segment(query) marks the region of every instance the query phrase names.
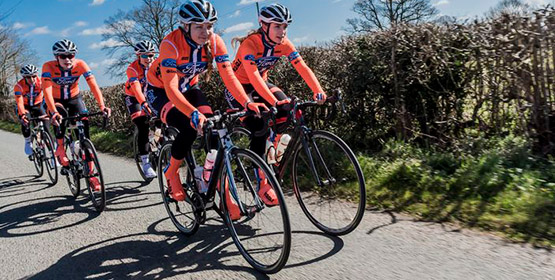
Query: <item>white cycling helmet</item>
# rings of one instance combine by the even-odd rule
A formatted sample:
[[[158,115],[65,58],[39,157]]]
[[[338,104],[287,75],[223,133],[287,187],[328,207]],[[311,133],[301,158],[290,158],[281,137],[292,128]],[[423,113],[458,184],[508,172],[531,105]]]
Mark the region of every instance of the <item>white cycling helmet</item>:
[[[136,54],[138,55],[148,53],[157,53],[156,48],[154,44],[152,42],[144,40],[145,41],[141,41],[134,45],[134,49]]]
[[[289,9],[284,6],[280,4],[274,3],[263,7],[260,11],[259,17],[259,21],[267,23],[278,23],[280,24],[285,23],[290,24],[292,21],[292,17]]]
[[[184,24],[197,23],[215,23],[218,19],[217,12],[214,7],[210,2],[203,0],[189,0],[182,4],[179,11],[179,17],[180,21]]]
[[[20,73],[23,77],[31,77],[37,75],[38,71],[38,68],[35,66],[31,64],[28,64],[21,68]]]
[[[76,54],[77,52],[77,47],[72,41],[65,39],[55,43],[52,48],[54,55],[67,54]]]

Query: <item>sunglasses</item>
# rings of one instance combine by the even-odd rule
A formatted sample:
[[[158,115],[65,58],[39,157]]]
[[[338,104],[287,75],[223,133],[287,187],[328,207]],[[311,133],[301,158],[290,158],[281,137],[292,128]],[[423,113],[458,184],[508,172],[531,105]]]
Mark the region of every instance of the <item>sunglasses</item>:
[[[152,58],[156,55],[154,54],[141,54],[140,57],[144,59],[151,58]]]
[[[76,56],[73,54],[61,54],[57,56],[60,57],[62,59],[72,59]]]
[[[32,79],[36,79],[37,77],[37,75],[32,75],[34,76],[25,76],[24,78]]]

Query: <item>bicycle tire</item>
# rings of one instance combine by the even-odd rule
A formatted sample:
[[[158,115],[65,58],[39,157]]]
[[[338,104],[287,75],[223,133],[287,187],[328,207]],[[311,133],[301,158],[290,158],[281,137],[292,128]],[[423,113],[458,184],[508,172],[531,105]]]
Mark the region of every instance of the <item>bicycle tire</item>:
[[[167,213],[175,227],[183,234],[187,236],[190,236],[194,234],[198,231],[200,224],[197,214],[195,213],[196,209],[191,200],[193,196],[191,189],[188,186],[190,182],[189,180],[190,176],[188,176],[186,181],[187,183],[184,189],[187,195],[185,201],[175,201],[170,197],[164,171],[169,163],[171,156],[172,141],[167,141],[160,151],[158,165],[158,181],[163,202]],[[185,214],[183,214],[180,209],[185,207],[190,207],[192,210]],[[182,222],[182,220],[191,222],[188,223]],[[184,159],[183,164],[187,164]]]
[[[274,191],[278,200],[279,205],[271,207],[264,206],[255,213],[245,217],[233,222],[227,210],[226,196],[229,195],[225,190],[227,188],[220,188],[219,194],[221,198],[223,215],[233,240],[240,252],[250,265],[257,270],[263,273],[268,274],[276,273],[282,269],[286,263],[290,254],[291,242],[291,233],[290,222],[284,196],[279,185],[278,181],[268,165],[257,155],[253,151],[237,148],[233,148],[230,153],[233,162],[237,165],[236,169],[232,171],[233,177],[229,180],[233,180],[236,183],[238,196],[242,196],[239,193],[239,183],[243,182],[243,193],[245,197],[243,200],[239,199],[243,205],[251,209],[256,206],[256,198],[258,195],[252,185],[252,181],[246,169],[253,169],[251,174],[255,174],[257,168],[262,169]],[[219,174],[220,185],[225,185],[228,177],[225,165]],[[275,251],[279,251],[277,258],[273,257],[266,263],[261,260],[264,251],[269,253],[273,256]],[[262,245],[260,239],[265,237],[270,238],[277,235],[273,245],[268,248],[267,244],[272,244],[265,239]],[[274,231],[264,228],[272,226],[281,227]],[[260,222],[265,216],[270,217],[268,223]],[[252,162],[246,164],[245,158]],[[249,196],[252,196],[252,201],[249,200]],[[268,231],[268,233],[262,233],[262,231]],[[264,227],[259,225],[264,223]],[[279,222],[280,216],[282,223]],[[244,230],[248,231],[243,234]]]
[[[53,141],[50,135],[43,131],[42,134],[42,138],[44,142],[45,146],[45,155],[43,159],[49,179],[51,180],[52,185],[55,185],[58,181],[57,162],[55,158],[55,154]]]
[[[71,143],[70,137],[66,136],[64,139],[65,151],[70,151],[71,160],[67,167],[60,167],[62,168],[66,168],[67,170],[66,178],[68,186],[73,197],[76,198],[79,196],[81,190],[80,179],[80,172],[78,162],[80,162],[80,159],[74,155],[72,150],[70,150],[70,141]]]
[[[93,206],[97,212],[101,212],[105,209],[106,203],[106,197],[105,186],[102,172],[100,164],[98,158],[96,150],[92,142],[88,139],[84,139],[81,144],[80,155],[84,155],[85,160],[83,161],[84,166],[83,173]],[[93,177],[97,178],[100,184],[100,190],[98,191],[93,190],[92,184],[90,182],[89,177],[91,173],[94,175]],[[89,170],[88,162],[92,161],[94,166],[94,171]]]
[[[309,220],[319,229],[327,234],[334,236],[338,236],[347,234],[353,231],[359,224],[364,214],[366,199],[366,193],[364,177],[359,164],[353,152],[344,141],[334,134],[326,131],[317,130],[310,133],[309,138],[312,151],[312,155],[317,154],[315,147],[316,139],[325,139],[331,143],[327,146],[322,146],[317,149],[322,155],[324,151],[331,156],[333,155],[334,159],[322,159],[326,166],[319,165],[321,173],[326,173],[325,169],[344,173],[350,170],[353,174],[346,175],[340,180],[345,182],[350,177],[352,184],[358,184],[352,190],[346,189],[338,189],[332,190],[329,186],[335,187],[336,183],[331,180],[326,180],[333,183],[325,187],[315,186],[314,182],[300,186],[302,179],[298,176],[301,174],[310,177],[314,180],[314,175],[308,166],[306,151],[303,147],[302,141],[295,147],[292,164],[292,174],[293,189],[301,208]],[[344,226],[334,227],[323,221],[324,217],[319,217],[316,212],[318,204],[322,205],[326,203],[335,209],[326,211],[331,215],[338,216],[341,212],[345,213],[348,208],[353,209],[348,215],[349,223]],[[348,201],[340,201],[341,196],[347,196],[350,201],[356,200],[356,211],[352,207],[353,203]],[[305,155],[305,161],[306,165],[303,170],[298,167],[301,160],[301,155]],[[342,151],[346,158],[337,160],[340,151]],[[339,150],[332,150],[332,145],[339,147]],[[346,192],[346,194],[336,194],[340,192]],[[358,199],[354,198],[358,193]],[[344,187],[348,187],[348,182]],[[356,175],[356,179],[352,178]]]
[[[36,171],[37,171],[37,177],[41,177],[42,176],[44,172],[43,157],[43,145],[39,142],[42,142],[37,140],[37,136],[38,134],[32,136],[32,148],[33,152],[31,157]]]

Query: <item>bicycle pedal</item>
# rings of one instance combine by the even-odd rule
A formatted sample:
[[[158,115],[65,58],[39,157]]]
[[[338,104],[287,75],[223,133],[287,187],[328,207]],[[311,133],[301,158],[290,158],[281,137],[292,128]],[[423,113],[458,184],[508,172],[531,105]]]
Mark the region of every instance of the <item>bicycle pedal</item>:
[[[60,174],[65,176],[69,175],[69,171],[68,167],[62,167],[60,170]]]
[[[247,211],[246,216],[249,218],[253,218],[259,210],[258,211],[258,207],[254,206],[248,206],[250,207],[246,207],[246,213]]]

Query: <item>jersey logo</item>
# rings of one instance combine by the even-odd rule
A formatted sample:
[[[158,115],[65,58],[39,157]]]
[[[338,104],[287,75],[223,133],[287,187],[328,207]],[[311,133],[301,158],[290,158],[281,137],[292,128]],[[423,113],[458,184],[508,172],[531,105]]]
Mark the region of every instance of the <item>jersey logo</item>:
[[[297,52],[292,52],[288,57],[289,61],[292,61],[300,57],[300,54]]]
[[[168,67],[175,68],[177,67],[177,63],[175,59],[164,59],[161,64],[162,64],[163,67]]]
[[[253,60],[255,60],[255,56],[251,54],[252,55],[246,55],[244,59],[247,60],[255,61]]]
[[[271,68],[279,61],[280,57],[262,57],[264,58],[257,59],[256,62],[257,67],[259,71],[259,72],[263,72]]]
[[[178,71],[187,76],[193,76],[200,73],[204,72],[207,68],[208,63],[204,62],[198,62],[196,63],[197,64],[193,63],[182,64],[177,67]]]
[[[221,63],[228,62],[229,60],[229,55],[225,54],[227,55],[216,56],[215,59],[217,63]]]
[[[61,86],[65,86],[74,84],[78,79],[80,77],[76,76],[71,76],[69,77],[65,77],[53,78],[52,80],[57,84]]]

